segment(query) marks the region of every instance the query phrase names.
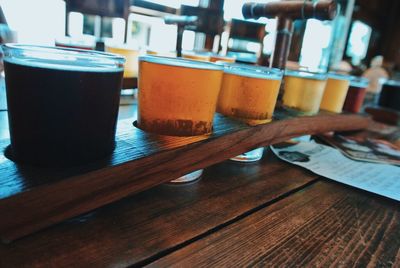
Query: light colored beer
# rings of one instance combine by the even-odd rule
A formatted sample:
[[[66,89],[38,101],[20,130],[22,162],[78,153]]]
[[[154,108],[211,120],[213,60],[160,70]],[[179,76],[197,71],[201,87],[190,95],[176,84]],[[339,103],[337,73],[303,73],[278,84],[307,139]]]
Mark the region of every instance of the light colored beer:
[[[105,44],[105,50],[108,52],[118,54],[124,56],[126,60],[126,62],[124,66],[124,72],[123,76],[124,78],[128,78],[137,77],[138,75],[138,62],[139,52],[138,48],[134,47],[130,47],[127,45],[119,45],[121,46],[113,45],[109,45]]]
[[[232,117],[251,125],[256,125],[271,122],[277,98],[282,77],[282,74],[279,70],[262,67],[253,67],[249,66],[243,67],[237,67],[240,65],[225,66],[221,90],[217,107],[218,112],[227,116]]]
[[[236,59],[233,57],[226,56],[222,56],[217,54],[210,54],[210,58],[209,61],[212,62],[218,62],[216,61],[230,63],[235,63]]]
[[[138,102],[138,125],[141,129],[159,134],[177,136],[188,136],[208,134],[212,132],[212,124],[223,74],[223,67],[213,64],[186,60],[152,56],[142,56],[139,61]]]
[[[206,62],[210,61],[210,55],[208,53],[204,53],[186,52],[182,52],[182,58],[187,59],[198,61],[206,61]]]
[[[146,52],[146,54],[150,55],[159,56],[175,58],[176,56],[176,52],[174,51],[160,51],[151,49],[147,49]]]
[[[336,113],[341,113],[343,108],[343,107],[349,87],[350,81],[350,76],[330,74],[327,80],[323,97],[321,102],[320,109]]]
[[[300,114],[309,115],[318,114],[325,87],[326,83],[326,76],[321,74],[317,74],[300,71],[286,71],[284,78],[284,84],[283,105],[288,108],[294,110]]]

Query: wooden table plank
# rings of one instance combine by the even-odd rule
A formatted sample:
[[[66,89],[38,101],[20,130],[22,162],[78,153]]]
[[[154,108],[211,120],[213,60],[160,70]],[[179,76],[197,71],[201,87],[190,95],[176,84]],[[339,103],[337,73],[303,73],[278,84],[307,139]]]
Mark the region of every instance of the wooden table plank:
[[[367,128],[370,119],[358,115],[321,114],[314,116],[291,118],[251,127],[217,114],[213,133],[209,136],[181,137],[163,137],[142,131],[132,126],[132,120],[120,121],[117,133],[117,146],[110,158],[79,167],[69,169],[64,168],[52,169],[18,165],[0,155],[0,172],[3,176],[0,180],[0,213],[4,218],[0,222],[0,236],[3,241],[11,241],[38,230],[113,202],[134,193],[140,192],[198,169],[206,167],[255,148],[284,141],[297,136],[339,130],[351,130]],[[4,147],[8,143],[3,141]]]
[[[333,266],[350,267],[354,266],[365,267],[400,267],[400,208],[397,202],[332,182],[326,181],[320,181],[305,189],[249,216],[211,235],[197,241],[165,257],[154,262],[149,266],[158,267],[212,267],[269,266],[290,267],[294,266],[307,267],[320,266],[324,267]]]
[[[280,199],[314,181],[318,177],[309,172],[289,165],[278,160],[269,151],[260,162],[251,164],[241,164],[228,161],[206,169],[204,177],[196,183],[178,186],[174,185],[162,185],[97,210],[85,217],[77,218],[7,244],[0,244],[0,267],[18,267],[22,266],[33,267],[52,266],[62,267],[91,266],[98,267],[123,266],[149,262],[157,256],[162,256],[197,237],[201,237],[243,217],[251,211]]]

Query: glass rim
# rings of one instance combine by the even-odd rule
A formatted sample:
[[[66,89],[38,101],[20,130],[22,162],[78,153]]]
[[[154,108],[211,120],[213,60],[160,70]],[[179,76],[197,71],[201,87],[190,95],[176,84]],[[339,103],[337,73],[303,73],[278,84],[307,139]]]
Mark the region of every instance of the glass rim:
[[[214,63],[193,60],[181,58],[175,58],[153,55],[142,55],[144,56],[139,56],[139,62],[143,61],[146,62],[164,65],[171,66],[188,68],[197,69],[208,70],[212,70],[223,71],[223,66],[218,65]]]
[[[365,78],[366,77],[351,76],[350,82],[350,86],[353,87],[366,88],[369,84],[369,79]]]
[[[1,47],[4,55],[3,59],[5,62],[38,68],[42,68],[55,69],[67,71],[107,72],[122,71],[125,61],[125,57],[115,54],[96,51],[83,49],[52,46],[46,46],[23,44],[3,44]]]
[[[54,54],[73,55],[78,57],[92,59],[106,59],[118,61],[125,62],[125,58],[122,56],[116,54],[98,51],[92,50],[88,50],[75,48],[50,46],[35,45],[25,44],[11,43],[1,45],[2,49],[6,48],[6,49],[22,51],[29,51],[35,53],[35,52],[39,53]],[[12,55],[15,56],[17,55]]]
[[[322,81],[327,79],[327,75],[326,73],[314,72],[303,70],[297,70],[285,69],[284,76],[289,76],[301,78],[316,80],[322,80]]]
[[[351,81],[352,80],[352,76],[350,75],[337,73],[333,72],[330,72],[326,75],[328,75],[328,78],[339,80]]]
[[[277,68],[273,68],[269,67],[253,65],[249,65],[237,63],[217,62],[216,64],[224,66],[224,73],[247,77],[264,79],[281,80],[283,76],[283,71]]]
[[[236,61],[236,57],[232,56],[224,55],[216,54],[218,53],[209,52],[211,53],[210,56],[211,57],[217,58],[220,59],[235,59]]]
[[[400,80],[390,79],[385,79],[387,80],[383,81],[382,85],[396,86],[396,87],[400,86]]]

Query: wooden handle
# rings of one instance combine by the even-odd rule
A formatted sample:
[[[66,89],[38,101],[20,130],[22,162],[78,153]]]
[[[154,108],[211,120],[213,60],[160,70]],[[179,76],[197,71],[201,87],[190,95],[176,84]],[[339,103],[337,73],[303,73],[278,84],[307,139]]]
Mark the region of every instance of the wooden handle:
[[[316,2],[294,1],[285,1],[265,3],[247,3],[243,5],[242,10],[243,16],[247,19],[254,18],[252,19],[257,19],[261,17],[273,18],[278,17],[283,17],[293,19],[305,19],[314,18],[320,20],[332,20],[336,16],[337,10],[337,6],[335,1],[329,0],[321,0]]]

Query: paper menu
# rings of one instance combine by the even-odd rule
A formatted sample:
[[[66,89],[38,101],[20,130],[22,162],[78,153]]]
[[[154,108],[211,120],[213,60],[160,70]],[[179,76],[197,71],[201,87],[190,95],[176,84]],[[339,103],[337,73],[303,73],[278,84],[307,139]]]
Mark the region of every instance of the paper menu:
[[[295,145],[282,148],[271,147],[272,151],[281,159],[288,162],[305,168],[321,176],[361,189],[400,201],[400,167],[386,164],[380,164],[363,162],[352,160],[341,154],[338,150],[331,147],[311,142],[301,142]]]

